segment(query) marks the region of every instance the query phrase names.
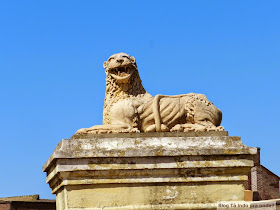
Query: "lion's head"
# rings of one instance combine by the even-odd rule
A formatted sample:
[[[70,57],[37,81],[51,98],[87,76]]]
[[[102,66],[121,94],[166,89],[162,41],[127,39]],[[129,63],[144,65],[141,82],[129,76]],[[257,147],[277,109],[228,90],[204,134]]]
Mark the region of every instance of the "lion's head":
[[[104,62],[103,67],[105,68],[106,78],[106,87],[104,104],[103,115],[103,124],[108,124],[110,121],[110,109],[113,104],[122,99],[125,99],[131,97],[136,97],[142,94],[146,94],[146,91],[142,85],[142,82],[139,75],[136,63],[135,58],[125,53],[120,53],[111,55],[108,60]]]
[[[136,70],[137,72],[137,67],[136,65],[135,58],[125,53],[117,53],[119,54],[115,54],[109,57],[108,61],[105,61],[103,65],[103,66],[105,69],[107,74],[108,74],[114,78],[118,84],[122,84],[129,83],[131,77]]]

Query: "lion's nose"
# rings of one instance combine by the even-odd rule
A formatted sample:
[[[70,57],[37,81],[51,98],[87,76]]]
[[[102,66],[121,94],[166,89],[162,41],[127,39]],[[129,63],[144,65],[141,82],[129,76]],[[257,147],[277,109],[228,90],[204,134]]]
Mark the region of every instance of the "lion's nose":
[[[124,61],[124,59],[120,58],[116,60],[118,61],[116,62],[123,63]]]

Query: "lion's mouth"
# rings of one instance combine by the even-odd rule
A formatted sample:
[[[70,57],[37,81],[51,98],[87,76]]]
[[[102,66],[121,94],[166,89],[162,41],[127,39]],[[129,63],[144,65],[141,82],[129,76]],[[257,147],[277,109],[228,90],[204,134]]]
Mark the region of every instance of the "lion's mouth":
[[[117,67],[119,68],[114,68],[110,70],[110,72],[111,76],[119,82],[121,83],[125,83],[128,82],[133,72],[133,69],[130,67]]]

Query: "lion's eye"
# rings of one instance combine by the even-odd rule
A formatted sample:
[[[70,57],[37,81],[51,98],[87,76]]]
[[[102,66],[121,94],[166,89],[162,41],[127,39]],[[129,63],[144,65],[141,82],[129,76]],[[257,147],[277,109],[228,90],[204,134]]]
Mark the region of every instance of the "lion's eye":
[[[115,58],[111,57],[107,60],[109,61]]]

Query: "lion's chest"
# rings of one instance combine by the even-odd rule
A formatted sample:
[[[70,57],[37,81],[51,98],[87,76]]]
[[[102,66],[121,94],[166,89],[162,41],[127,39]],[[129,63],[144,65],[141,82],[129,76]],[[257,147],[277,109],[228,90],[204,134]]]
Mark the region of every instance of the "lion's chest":
[[[137,116],[137,111],[134,104],[132,100],[126,99],[119,101],[113,105],[112,106],[110,110],[111,121],[110,124],[124,124],[129,125],[133,127],[135,127],[136,120]]]

